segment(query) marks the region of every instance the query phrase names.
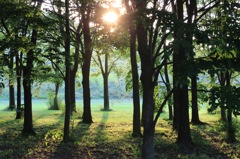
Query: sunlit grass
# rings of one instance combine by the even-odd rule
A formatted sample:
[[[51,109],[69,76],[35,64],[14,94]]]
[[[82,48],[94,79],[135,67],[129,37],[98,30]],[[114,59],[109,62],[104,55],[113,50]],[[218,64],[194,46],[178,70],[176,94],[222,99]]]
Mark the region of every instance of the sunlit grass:
[[[6,106],[4,102],[0,103],[0,118],[0,158],[75,158],[92,159],[119,158],[136,159],[140,158],[142,138],[131,138],[132,126],[132,101],[130,100],[112,100],[110,106],[113,111],[101,111],[103,104],[103,100],[92,100],[92,116],[94,122],[90,125],[81,123],[82,107],[82,101],[77,101],[77,106],[78,112],[71,117],[70,124],[70,138],[72,142],[67,144],[62,143],[63,133],[64,114],[62,110],[55,111],[49,110],[44,100],[33,100],[33,122],[34,128],[38,135],[27,138],[21,136],[21,131],[23,127],[23,119],[15,120],[15,111],[9,111],[3,110]],[[206,108],[200,108],[200,120],[208,124],[199,126],[191,125],[193,139],[195,146],[190,149],[183,149],[176,144],[177,134],[172,128],[172,122],[168,120],[168,114],[166,110],[161,116],[156,127],[155,138],[155,157],[158,158],[209,158],[237,158],[240,152],[240,143],[230,144],[224,141],[222,137],[223,132],[218,127],[217,123],[219,119],[218,115],[208,113]],[[236,136],[239,140],[239,131]]]

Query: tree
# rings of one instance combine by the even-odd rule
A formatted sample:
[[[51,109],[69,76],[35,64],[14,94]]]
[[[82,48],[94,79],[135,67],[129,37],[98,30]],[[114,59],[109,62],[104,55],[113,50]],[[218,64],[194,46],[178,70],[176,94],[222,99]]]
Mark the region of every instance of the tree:
[[[163,61],[161,60],[162,56],[166,55],[163,47],[167,38],[170,34],[172,30],[172,26],[171,25],[173,18],[172,14],[166,10],[167,2],[159,3],[157,1],[153,1],[151,7],[147,6],[148,1],[131,1],[134,3],[130,3],[136,8],[137,17],[135,17],[136,23],[136,30],[138,46],[138,52],[140,57],[141,65],[141,80],[143,92],[143,115],[142,113],[143,120],[143,124],[144,130],[143,135],[142,158],[147,158],[151,159],[154,158],[154,136],[155,126],[162,110],[163,106],[160,107],[158,115],[154,118],[154,109],[155,105],[154,100],[154,89],[157,84],[159,74],[164,65]],[[167,102],[163,102],[164,105]],[[161,25],[164,24],[164,27]]]
[[[32,80],[33,62],[35,57],[34,52],[37,51],[31,48],[27,51],[26,60],[26,64],[27,65],[23,66],[23,80],[24,98],[24,126],[22,132],[25,134],[35,134],[35,132],[33,128],[32,113],[32,102],[31,85],[33,81]],[[38,32],[36,29],[36,23],[35,25],[33,24],[31,35],[31,39],[30,42],[33,47],[36,47],[37,43]],[[41,7],[41,2],[35,2],[34,5],[35,8],[32,17],[36,16],[39,11]]]
[[[142,136],[141,131],[141,122],[140,105],[140,101],[139,96],[140,98],[139,91],[139,79],[137,62],[136,51],[136,27],[134,23],[129,20],[130,24],[129,23],[130,45],[130,50],[131,68],[132,77],[133,101],[134,112],[133,115],[133,129],[132,136],[136,137],[141,136]],[[134,12],[134,7],[131,7],[128,0],[125,0],[125,4],[128,15]],[[134,4],[133,6],[135,6]]]
[[[70,118],[71,100],[71,96],[70,91],[71,87],[70,86],[71,81],[70,76],[70,32],[69,15],[69,0],[65,0],[65,68],[66,66],[65,71],[65,112],[64,129],[64,134],[63,141],[65,142],[69,142],[69,136]]]
[[[84,45],[84,49],[82,52],[82,56],[83,60],[82,65],[82,76],[83,96],[83,101],[84,103],[83,114],[82,118],[84,123],[88,123],[89,124],[93,122],[92,120],[91,109],[90,89],[90,81],[89,83],[90,77],[90,69],[92,53],[92,42],[90,28],[90,19],[92,11],[92,9],[91,4],[87,4],[86,2],[83,2],[81,9],[81,13],[83,24],[83,29]]]

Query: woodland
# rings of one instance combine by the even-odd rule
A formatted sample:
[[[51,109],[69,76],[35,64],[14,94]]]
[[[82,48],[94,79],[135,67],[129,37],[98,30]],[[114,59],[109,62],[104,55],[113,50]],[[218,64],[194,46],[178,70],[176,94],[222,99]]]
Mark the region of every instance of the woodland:
[[[122,158],[140,158],[144,159],[165,158],[206,158],[233,159],[240,158],[240,126],[238,117],[240,113],[240,85],[239,81],[240,45],[240,5],[239,0],[0,0],[0,96],[7,95],[7,103],[0,97],[0,158],[87,158],[91,159]],[[33,96],[36,92],[41,97],[47,97],[48,104],[43,104]],[[42,90],[47,85],[51,85],[51,91]],[[3,90],[8,92],[4,95]]]

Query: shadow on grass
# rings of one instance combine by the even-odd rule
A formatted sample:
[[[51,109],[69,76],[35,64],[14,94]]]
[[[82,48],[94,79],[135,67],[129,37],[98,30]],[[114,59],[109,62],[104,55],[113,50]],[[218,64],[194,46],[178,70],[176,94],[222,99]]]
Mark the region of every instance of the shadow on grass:
[[[1,159],[18,158],[43,158],[39,156],[44,156],[51,146],[52,145],[58,142],[58,138],[55,139],[55,141],[52,141],[52,136],[49,140],[50,135],[48,134],[53,130],[58,130],[61,124],[60,121],[58,123],[52,124],[46,124],[43,126],[36,126],[35,129],[37,133],[37,135],[33,136],[24,137],[21,132],[22,130],[22,125],[23,119],[22,121],[18,120],[13,120],[2,124],[6,126],[4,127],[3,128],[1,123],[1,130],[4,131],[0,133],[0,151],[1,149],[0,157]]]
[[[155,135],[155,157],[158,158],[169,158],[190,159],[219,159],[230,159],[230,157],[217,148],[215,144],[205,138],[207,137],[201,133],[205,130],[208,125],[200,125],[195,127],[198,127],[191,130],[191,132],[193,141],[193,145],[187,147],[183,145],[179,144],[176,144],[176,141],[177,135],[175,132],[167,133],[159,133]]]

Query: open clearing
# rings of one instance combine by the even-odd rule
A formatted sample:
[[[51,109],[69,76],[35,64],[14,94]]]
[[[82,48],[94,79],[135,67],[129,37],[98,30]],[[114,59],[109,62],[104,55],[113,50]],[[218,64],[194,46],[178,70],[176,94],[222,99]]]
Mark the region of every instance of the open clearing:
[[[140,158],[141,150],[141,138],[131,138],[132,122],[132,100],[113,100],[111,103],[112,112],[100,111],[102,107],[102,100],[93,100],[92,105],[92,115],[94,123],[87,125],[81,123],[81,106],[78,106],[78,113],[73,116],[71,120],[71,143],[62,143],[64,114],[62,110],[57,111],[47,110],[47,105],[45,100],[33,100],[33,116],[34,126],[37,136],[23,137],[21,134],[23,123],[23,119],[19,120],[15,120],[15,111],[6,111],[7,101],[1,101],[0,106],[0,159],[21,158],[25,158],[29,159],[36,158],[49,159],[47,158],[66,159],[74,158],[83,159],[136,159]],[[176,132],[172,130],[171,121],[167,120],[167,113],[163,113],[156,127],[155,140],[155,155],[157,159],[163,158],[200,159],[206,159],[210,158],[215,159],[235,159],[240,158],[240,143],[238,142],[231,144],[225,141],[226,134],[223,130],[222,124],[218,122],[219,116],[207,113],[206,109],[201,109],[200,114],[200,119],[207,124],[198,126],[191,126],[194,144],[188,147],[184,147],[176,144]],[[237,136],[238,141],[240,141],[239,122],[234,123],[238,127]]]

